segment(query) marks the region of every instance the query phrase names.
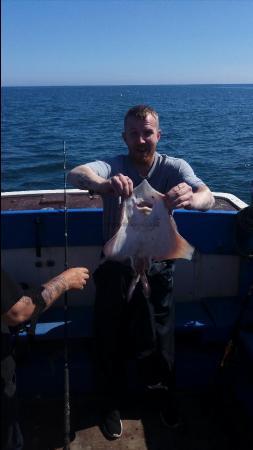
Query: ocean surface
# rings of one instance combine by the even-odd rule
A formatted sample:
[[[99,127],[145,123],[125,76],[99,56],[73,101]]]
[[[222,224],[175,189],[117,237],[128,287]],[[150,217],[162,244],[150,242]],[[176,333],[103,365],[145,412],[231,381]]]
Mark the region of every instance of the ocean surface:
[[[158,152],[186,159],[212,191],[229,192],[237,196],[246,202],[250,203],[251,180],[253,180],[253,85],[188,85],[182,86],[160,85],[155,86],[29,87],[6,87],[2,89],[2,191],[49,189],[64,187],[63,152],[63,141],[66,141],[67,163],[68,170],[77,165],[96,159],[102,159],[128,151],[121,137],[124,114],[130,107],[140,103],[149,104],[159,112],[162,137],[158,146]]]

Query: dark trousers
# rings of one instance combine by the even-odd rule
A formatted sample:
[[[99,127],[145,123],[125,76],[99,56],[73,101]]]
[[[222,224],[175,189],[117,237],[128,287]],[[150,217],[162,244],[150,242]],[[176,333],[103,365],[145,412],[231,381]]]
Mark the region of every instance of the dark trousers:
[[[151,292],[150,298],[146,299],[143,294],[141,282],[137,284],[131,300],[127,303],[127,293],[134,274],[131,267],[114,261],[106,261],[98,267],[94,274],[94,279],[96,287],[96,295],[94,313],[94,328],[96,348],[98,380],[100,391],[111,397],[117,397],[123,388],[126,359],[133,358],[137,360],[143,383],[147,386],[161,383],[171,390],[173,383],[174,345],[174,303],[172,295],[174,263],[170,261],[153,262],[148,276]]]

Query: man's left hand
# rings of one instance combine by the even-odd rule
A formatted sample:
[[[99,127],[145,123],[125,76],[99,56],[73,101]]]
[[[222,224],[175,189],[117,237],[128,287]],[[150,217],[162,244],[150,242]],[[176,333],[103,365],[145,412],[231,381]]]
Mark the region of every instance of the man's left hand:
[[[169,210],[182,208],[187,209],[191,209],[192,207],[194,194],[192,188],[187,183],[183,182],[181,183],[180,183],[165,194],[165,203],[167,207]]]

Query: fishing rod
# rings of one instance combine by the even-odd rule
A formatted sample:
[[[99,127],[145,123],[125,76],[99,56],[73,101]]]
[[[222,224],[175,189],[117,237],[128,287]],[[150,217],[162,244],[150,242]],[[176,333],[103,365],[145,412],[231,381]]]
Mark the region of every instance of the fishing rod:
[[[70,450],[70,406],[69,383],[69,372],[68,349],[68,294],[65,290],[64,297],[64,445],[63,450]],[[64,140],[63,142],[63,157],[64,165],[63,163],[64,175],[64,237],[65,241],[64,248],[64,266],[66,271],[68,268],[68,224],[67,203],[66,182],[67,184],[66,162],[67,158],[66,151],[66,145]]]

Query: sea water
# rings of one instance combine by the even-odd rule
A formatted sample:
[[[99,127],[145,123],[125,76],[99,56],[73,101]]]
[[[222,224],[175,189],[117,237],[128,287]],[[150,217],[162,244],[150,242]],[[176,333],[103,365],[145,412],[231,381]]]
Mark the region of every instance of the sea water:
[[[198,176],[209,186],[212,191],[229,192],[239,197],[246,202],[250,202],[251,181],[253,177],[253,85],[154,85],[152,86],[110,86],[8,87],[2,88],[2,191],[63,188],[63,140],[67,144],[67,169],[97,159],[103,159],[121,153],[127,153],[127,149],[121,137],[124,115],[129,108],[140,103],[150,105],[159,112],[162,135],[157,151],[176,157],[183,158],[189,162]]]

